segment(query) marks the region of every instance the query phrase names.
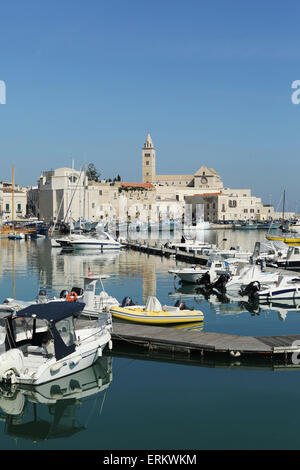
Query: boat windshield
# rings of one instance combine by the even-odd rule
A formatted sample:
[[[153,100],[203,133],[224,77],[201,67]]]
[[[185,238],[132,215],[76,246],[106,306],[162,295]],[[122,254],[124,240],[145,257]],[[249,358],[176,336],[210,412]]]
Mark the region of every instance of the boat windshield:
[[[21,344],[27,343],[36,342],[38,337],[42,338],[46,333],[48,329],[48,324],[46,320],[32,318],[16,317],[18,318],[13,318],[13,322],[6,318],[6,335],[7,341],[9,348],[16,347]]]
[[[70,346],[74,344],[75,338],[76,340],[75,333],[73,319],[72,317],[68,317],[56,323],[56,329],[58,332],[61,338],[66,346]]]

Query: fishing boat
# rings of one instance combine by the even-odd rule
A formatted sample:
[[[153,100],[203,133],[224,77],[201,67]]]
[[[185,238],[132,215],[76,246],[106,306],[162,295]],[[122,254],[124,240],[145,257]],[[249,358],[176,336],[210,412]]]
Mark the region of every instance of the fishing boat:
[[[158,299],[154,296],[150,296],[147,301],[145,306],[139,305],[127,305],[126,298],[125,298],[120,307],[113,306],[109,310],[112,316],[116,318],[132,322],[148,324],[165,324],[186,323],[190,323],[202,321],[204,317],[202,311],[192,310],[187,309],[184,303],[180,302],[178,306],[162,306]]]
[[[246,220],[248,221],[243,222],[240,224],[233,224],[233,229],[238,230],[255,230],[258,228],[258,224],[251,220]]]
[[[111,335],[107,328],[96,321],[75,330],[75,324],[78,316],[84,308],[85,304],[77,302],[50,302],[43,304],[34,304],[8,315],[4,318],[6,331],[5,345],[7,350],[0,356],[0,381],[9,384],[39,385],[82,370],[92,365],[98,358],[102,356],[102,352],[106,345],[112,348]]]

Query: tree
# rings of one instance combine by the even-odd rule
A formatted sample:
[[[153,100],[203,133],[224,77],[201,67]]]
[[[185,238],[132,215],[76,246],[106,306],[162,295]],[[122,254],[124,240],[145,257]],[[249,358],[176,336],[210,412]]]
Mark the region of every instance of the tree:
[[[97,171],[97,170],[94,164],[92,163],[90,163],[87,168],[86,174],[89,181],[93,181],[97,182],[101,179],[100,178],[101,173]]]

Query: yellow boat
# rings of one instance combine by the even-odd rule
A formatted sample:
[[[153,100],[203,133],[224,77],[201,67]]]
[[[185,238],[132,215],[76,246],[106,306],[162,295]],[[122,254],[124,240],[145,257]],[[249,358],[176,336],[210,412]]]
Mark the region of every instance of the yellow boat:
[[[120,319],[138,323],[151,324],[164,324],[189,323],[202,322],[204,317],[203,312],[194,310],[182,309],[180,307],[166,306],[162,306],[156,297],[149,297],[145,306],[126,306],[124,307],[114,306],[109,309],[112,316]]]
[[[278,240],[282,241],[288,245],[291,246],[296,246],[300,245],[300,238],[295,238],[297,237],[291,238],[276,236],[267,236],[266,238],[271,241],[278,241]]]

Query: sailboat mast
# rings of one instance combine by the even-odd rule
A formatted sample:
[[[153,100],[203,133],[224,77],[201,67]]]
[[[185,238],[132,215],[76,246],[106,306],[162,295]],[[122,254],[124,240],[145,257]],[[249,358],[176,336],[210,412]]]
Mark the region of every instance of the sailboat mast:
[[[15,188],[14,181],[14,165],[12,165],[12,219],[14,222],[14,186]]]
[[[283,211],[282,215],[283,221],[284,223],[285,208],[285,195],[286,191],[284,189],[283,198]]]

